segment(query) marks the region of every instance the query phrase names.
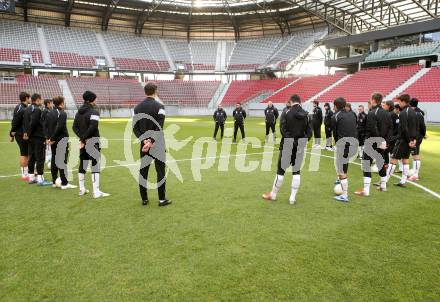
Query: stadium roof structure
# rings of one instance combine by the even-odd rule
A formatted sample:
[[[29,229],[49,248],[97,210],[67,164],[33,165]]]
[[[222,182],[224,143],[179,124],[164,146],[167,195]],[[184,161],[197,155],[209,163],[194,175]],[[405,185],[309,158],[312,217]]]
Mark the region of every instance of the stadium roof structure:
[[[228,37],[234,38],[274,34],[287,34],[300,27],[327,25],[345,34],[353,34],[438,18],[439,0],[273,0],[99,0],[95,1],[83,0],[18,0],[16,6],[16,16],[28,21],[55,23],[63,23],[67,26],[85,26],[111,30],[132,31],[138,34],[171,35],[191,38]]]

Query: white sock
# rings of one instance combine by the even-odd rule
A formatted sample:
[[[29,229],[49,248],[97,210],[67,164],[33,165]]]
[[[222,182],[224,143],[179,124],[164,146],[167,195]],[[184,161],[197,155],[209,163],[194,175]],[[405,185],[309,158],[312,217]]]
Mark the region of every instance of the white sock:
[[[388,177],[386,176],[382,177],[381,176],[380,186],[382,189],[386,189],[387,185],[387,183]]]
[[[276,175],[273,185],[272,192],[271,190],[272,198],[276,200],[277,194],[283,183],[284,177],[283,175]]]
[[[371,177],[366,177],[362,178],[364,179],[364,193],[367,197],[370,193],[370,187],[371,181]]]
[[[414,176],[418,177],[421,164],[421,161],[419,160],[414,160],[413,163]]]
[[[386,179],[387,177],[387,183],[392,175],[393,175],[396,168],[396,165],[394,164],[390,164],[387,169],[387,174]]]
[[[401,184],[405,184],[407,181],[407,179],[409,175],[409,164],[403,164],[403,168],[401,181],[400,182]]]
[[[37,175],[37,182],[40,183],[44,181],[44,179],[42,175]]]
[[[35,180],[35,176],[36,175],[32,174],[27,175],[29,176],[29,181],[34,181]]]
[[[100,192],[99,186],[100,184],[100,174],[98,173],[92,173],[93,190],[93,193],[96,194]]]
[[[403,172],[403,167],[402,162],[400,159],[398,162],[399,167],[399,171]]]
[[[269,135],[266,135],[266,137],[265,141],[268,142],[269,140]]]
[[[291,189],[290,202],[295,202],[296,200],[296,195],[300,185],[300,179],[301,177],[298,173],[297,175],[293,175],[291,186]]]
[[[81,173],[78,174],[79,183],[79,187],[80,191],[85,191],[85,174]]]
[[[28,168],[27,166],[25,167],[21,167],[22,178],[23,177],[29,176],[28,175]]]
[[[343,193],[344,194],[340,195],[346,198],[348,198],[348,178],[344,179],[341,179],[340,182],[342,187]]]

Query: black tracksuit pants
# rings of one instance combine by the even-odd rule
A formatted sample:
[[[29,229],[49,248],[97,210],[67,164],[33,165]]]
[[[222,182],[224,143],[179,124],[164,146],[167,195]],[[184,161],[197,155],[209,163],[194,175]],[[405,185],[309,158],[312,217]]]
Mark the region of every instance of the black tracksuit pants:
[[[317,122],[313,122],[315,123],[312,123],[313,127],[314,138],[316,139],[320,139],[321,137],[321,124]]]
[[[69,154],[69,145],[67,144],[65,149],[60,147],[58,150],[58,142],[55,142],[55,143],[51,145],[52,156],[51,157],[51,172],[53,185],[58,177],[58,172],[61,180],[61,184],[64,186],[68,184],[67,176],[67,167],[66,169],[58,167],[56,159],[58,154],[58,158],[62,158],[63,162],[67,165],[68,158]]]
[[[332,146],[332,127],[330,126],[325,126],[326,143],[327,148]]]
[[[144,201],[148,200],[147,185],[148,176],[151,163],[154,159],[148,155],[150,154],[142,152],[142,145],[141,147],[140,155],[141,157],[141,167],[139,173],[139,187],[141,198]],[[160,201],[166,199],[166,164],[159,160],[154,160],[155,167],[157,175],[158,196]]]
[[[215,125],[214,136],[212,137],[216,138],[217,136],[217,134],[220,127],[221,133],[221,139],[223,139],[224,133],[224,123],[220,123],[216,122]]]
[[[29,139],[29,153],[28,168],[29,174],[34,174],[35,170],[35,166],[36,167],[36,171],[38,175],[44,175],[45,153],[46,147],[45,143],[45,139],[41,137],[33,137]]]
[[[238,129],[240,129],[241,135],[243,140],[245,137],[244,123],[243,122],[239,122],[235,121],[234,126],[234,141],[236,141]]]
[[[275,125],[277,124],[273,123],[270,123],[266,122],[266,136],[269,135],[271,129],[272,134],[273,133],[275,133]]]

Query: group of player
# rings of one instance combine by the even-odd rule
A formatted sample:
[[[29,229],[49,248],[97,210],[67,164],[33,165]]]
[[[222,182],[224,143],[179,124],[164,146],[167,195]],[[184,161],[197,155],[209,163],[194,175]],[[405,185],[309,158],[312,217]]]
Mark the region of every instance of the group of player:
[[[293,178],[291,188],[290,203],[295,204],[296,196],[300,183],[300,169],[304,156],[304,150],[307,144],[300,141],[314,136],[313,149],[321,148],[321,127],[324,123],[326,138],[326,144],[325,149],[336,152],[337,182],[341,188],[341,192],[334,198],[339,201],[348,202],[348,167],[353,151],[362,159],[363,181],[363,188],[356,190],[355,195],[369,197],[372,180],[372,168],[377,162],[380,181],[374,184],[380,192],[387,192],[387,184],[394,173],[400,161],[402,168],[402,176],[396,186],[404,187],[408,180],[413,181],[418,181],[421,164],[420,153],[420,147],[426,136],[426,129],[424,113],[418,106],[418,100],[406,94],[399,95],[397,104],[392,101],[383,101],[383,95],[379,93],[374,93],[368,103],[368,114],[361,104],[358,108],[358,115],[352,110],[351,105],[342,97],[333,100],[333,111],[329,103],[324,104],[324,115],[317,101],[313,102],[313,111],[310,116],[301,106],[301,101],[298,95],[292,96],[280,117],[280,128],[282,136],[277,172],[271,191],[262,195],[265,200],[276,200],[278,192],[283,182],[285,172],[288,167],[292,165]],[[413,156],[413,170],[410,174],[409,157]],[[333,138],[336,144],[333,148]]]
[[[26,92],[21,92],[19,96],[20,102],[14,109],[10,133],[11,142],[15,140],[19,148],[20,154],[21,179],[32,185],[41,186],[52,186],[64,190],[78,188],[68,182],[67,172],[67,163],[69,155],[69,134],[67,126],[67,115],[64,110],[65,106],[64,98],[60,96],[42,101],[42,96],[36,93],[31,96]],[[98,123],[100,114],[96,108],[96,96],[93,92],[87,91],[83,94],[84,104],[76,114],[72,129],[80,140],[80,161],[78,177],[79,181],[79,195],[84,195],[90,192],[85,187],[85,173],[90,160],[92,163],[93,198],[98,198],[110,196],[100,190],[99,142],[93,142],[93,138],[99,137]],[[47,181],[44,176],[45,163],[49,161],[52,181]],[[94,148],[98,151],[94,154],[90,149]],[[86,148],[87,143],[91,148]]]

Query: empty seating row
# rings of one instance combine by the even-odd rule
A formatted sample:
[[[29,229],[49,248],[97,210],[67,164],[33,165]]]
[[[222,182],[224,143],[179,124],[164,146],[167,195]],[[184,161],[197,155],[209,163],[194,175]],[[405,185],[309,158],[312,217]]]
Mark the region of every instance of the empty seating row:
[[[63,95],[57,79],[52,77],[36,77],[24,75],[20,75],[22,76],[17,76],[14,82],[0,82],[0,104],[5,104],[9,105],[13,104],[17,104],[19,101],[18,97],[20,92],[25,91],[29,93],[29,94],[38,93],[45,99],[48,98],[52,98],[56,96]]]
[[[279,78],[281,79],[258,80],[242,80],[232,81],[222,101],[222,104],[229,105],[233,105],[237,103],[244,103],[264,93],[272,93],[282,88],[290,83],[296,79],[293,78]]]
[[[386,96],[406,81],[422,68],[417,65],[410,65],[408,66],[402,66],[395,68],[374,68],[361,70],[354,74],[344,81],[340,83],[319,97],[318,101],[325,102],[331,102],[338,97],[343,97],[350,102],[364,102],[368,101],[374,92],[379,92]]]
[[[161,101],[168,105],[191,106],[202,107],[206,107],[212,99],[220,84],[220,81],[193,81],[172,80],[168,81],[158,81],[154,82],[158,85],[158,95]]]
[[[410,96],[415,97],[424,102],[440,102],[440,67],[433,67],[425,74],[421,77],[414,83],[405,90],[405,94],[406,93],[410,94]]]
[[[339,72],[332,75],[322,75],[307,77],[302,78],[292,84],[284,89],[264,100],[264,102],[272,101],[274,103],[284,103],[294,94],[298,94],[303,102],[309,99],[344,77],[346,73]]]

